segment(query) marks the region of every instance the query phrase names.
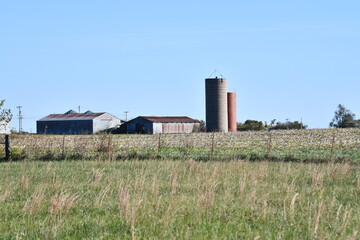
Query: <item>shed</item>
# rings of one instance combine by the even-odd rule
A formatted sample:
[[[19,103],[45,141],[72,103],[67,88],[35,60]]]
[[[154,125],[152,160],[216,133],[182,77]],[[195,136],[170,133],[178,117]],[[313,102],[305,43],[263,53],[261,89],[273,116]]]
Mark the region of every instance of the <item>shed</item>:
[[[171,133],[190,133],[195,131],[200,128],[200,121],[184,116],[165,116],[161,117],[157,116],[140,116],[131,120],[126,123],[127,127],[127,133],[134,134],[134,133],[143,134],[150,134]]]
[[[51,114],[37,121],[37,134],[93,134],[113,128],[118,126],[122,123],[120,119],[110,114],[105,112],[99,113],[94,113],[90,111],[83,113],[78,113],[72,110],[71,110],[63,114]]]

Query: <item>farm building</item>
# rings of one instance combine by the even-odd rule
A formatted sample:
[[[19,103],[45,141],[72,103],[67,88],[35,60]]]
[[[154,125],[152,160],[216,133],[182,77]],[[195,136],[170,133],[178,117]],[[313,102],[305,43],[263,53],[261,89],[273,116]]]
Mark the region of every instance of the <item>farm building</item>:
[[[37,134],[93,134],[113,128],[118,126],[122,123],[120,119],[108,113],[94,113],[90,111],[83,113],[78,113],[72,110],[71,110],[63,114],[51,114],[37,121]]]
[[[0,121],[0,134],[10,134],[10,122],[2,121]]]
[[[150,134],[171,133],[190,133],[196,131],[200,126],[200,121],[184,116],[177,117],[173,116],[162,117],[152,116],[140,116],[131,120],[126,123],[127,127],[127,133],[134,134],[134,133],[143,134]]]

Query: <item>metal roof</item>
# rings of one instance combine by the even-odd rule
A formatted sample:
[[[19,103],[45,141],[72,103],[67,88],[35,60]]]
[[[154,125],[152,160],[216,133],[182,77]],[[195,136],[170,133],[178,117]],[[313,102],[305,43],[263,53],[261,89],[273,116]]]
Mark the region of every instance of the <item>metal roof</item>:
[[[66,114],[77,114],[77,112],[73,110],[70,110],[65,113]]]
[[[92,120],[106,113],[104,112],[102,113],[95,113],[87,114],[83,113],[81,114],[77,113],[59,114],[51,114],[37,121],[57,121],[76,120]]]
[[[165,116],[161,117],[157,116],[140,116],[140,117],[148,120],[152,122],[161,123],[199,123],[199,121],[185,116]]]

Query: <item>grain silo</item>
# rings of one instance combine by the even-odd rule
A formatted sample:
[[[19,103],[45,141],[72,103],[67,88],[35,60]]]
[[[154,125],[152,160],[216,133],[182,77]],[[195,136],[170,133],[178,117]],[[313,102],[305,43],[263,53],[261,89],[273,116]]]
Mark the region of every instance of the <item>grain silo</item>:
[[[237,130],[236,113],[236,93],[234,92],[229,92],[227,93],[228,109],[228,126],[229,132],[236,132]]]
[[[206,127],[208,132],[228,132],[228,117],[227,94],[227,79],[223,78],[219,78],[209,78],[205,79],[206,95]]]

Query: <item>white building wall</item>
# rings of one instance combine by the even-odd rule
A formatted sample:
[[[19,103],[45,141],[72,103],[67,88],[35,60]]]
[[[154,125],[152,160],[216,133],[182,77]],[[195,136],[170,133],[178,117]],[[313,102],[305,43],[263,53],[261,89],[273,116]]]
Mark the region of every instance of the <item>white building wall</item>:
[[[111,128],[113,128],[121,124],[121,120],[111,114],[105,113],[98,117],[93,120],[93,133],[95,133]]]
[[[153,123],[153,134],[159,134],[163,133],[162,125],[164,124],[161,123]]]

